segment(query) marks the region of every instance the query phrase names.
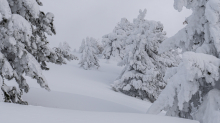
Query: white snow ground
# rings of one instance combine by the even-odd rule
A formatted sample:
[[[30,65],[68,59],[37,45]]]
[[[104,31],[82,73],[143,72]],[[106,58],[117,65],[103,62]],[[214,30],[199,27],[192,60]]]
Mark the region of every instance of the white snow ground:
[[[198,123],[194,121],[193,121],[176,118],[171,118],[169,117],[152,115],[129,113],[120,113],[114,112],[116,113],[102,112],[92,112],[84,111],[70,110],[60,109],[50,108],[35,106],[22,106],[13,104],[1,103],[0,104],[0,114],[1,123]]]
[[[116,62],[112,61],[108,63],[104,60],[100,60],[100,66],[101,66],[99,70],[86,70],[79,68],[78,61],[74,61],[70,62],[66,65],[61,66],[57,65],[50,64],[50,71],[44,73],[44,74],[48,81],[51,91],[49,92],[39,87],[39,85],[33,80],[29,78],[27,80],[31,88],[29,93],[23,95],[23,99],[29,102],[29,106],[16,105],[14,104],[0,103],[0,119],[5,123],[29,123],[27,122],[36,123],[104,123],[147,123],[199,123],[195,121],[188,120],[163,116],[149,115],[145,114],[151,103],[147,101],[143,101],[139,99],[133,98],[117,92],[115,92],[111,89],[110,84],[117,78],[123,68],[117,66]],[[11,84],[12,86],[16,82],[6,82]],[[162,112],[160,115],[164,115]]]

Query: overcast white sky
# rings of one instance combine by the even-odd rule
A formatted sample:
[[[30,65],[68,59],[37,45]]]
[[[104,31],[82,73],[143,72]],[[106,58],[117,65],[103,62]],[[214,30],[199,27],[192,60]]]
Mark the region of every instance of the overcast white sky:
[[[50,42],[51,46],[58,46],[59,42],[63,42],[64,41],[68,42],[73,50],[74,48],[78,49],[80,45],[83,38],[89,37],[93,37],[100,40],[102,36],[111,32],[119,21],[123,18],[127,18],[131,23],[133,19],[137,17],[139,13],[139,9],[147,9],[147,14],[146,19],[159,21],[163,23],[168,37],[172,36],[179,30],[184,27],[183,23],[186,17],[188,17],[191,13],[191,11],[185,9],[181,12],[176,11],[173,7],[174,0],[41,0],[44,5],[41,9],[45,12],[50,12],[54,13],[55,17],[55,23],[57,35],[48,38]]]

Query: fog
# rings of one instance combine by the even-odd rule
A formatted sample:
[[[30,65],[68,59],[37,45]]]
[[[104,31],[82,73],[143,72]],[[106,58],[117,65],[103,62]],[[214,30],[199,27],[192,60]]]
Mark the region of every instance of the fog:
[[[45,12],[52,12],[55,16],[55,21],[54,21],[56,28],[57,34],[53,36],[48,36],[48,40],[50,41],[51,46],[58,46],[59,42],[67,41],[73,49],[78,49],[81,43],[82,39],[87,37],[87,36],[96,38],[100,41],[102,40],[102,36],[111,32],[119,21],[123,18],[127,18],[131,23],[138,15],[140,9],[147,9],[147,13],[146,18],[148,20],[153,20],[162,22],[164,25],[164,29],[167,33],[168,38],[176,33],[180,30],[180,29],[184,27],[183,23],[186,17],[188,17],[191,13],[191,11],[184,8],[182,12],[179,12],[173,8],[173,4],[174,0],[41,0],[44,5],[40,8]]]

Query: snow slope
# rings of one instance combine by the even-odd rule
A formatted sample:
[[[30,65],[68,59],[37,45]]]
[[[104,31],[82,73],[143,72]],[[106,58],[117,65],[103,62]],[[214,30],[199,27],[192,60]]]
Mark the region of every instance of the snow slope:
[[[0,103],[0,116],[1,122],[3,118],[3,123],[56,123],[199,123],[194,121],[176,118],[172,118],[163,116],[149,115],[143,114],[121,113],[115,113],[93,112],[89,112],[72,110],[58,109],[41,107],[33,106],[24,106],[12,104],[2,103]]]
[[[29,102],[29,106],[24,106],[4,103],[0,103],[0,120],[4,117],[5,123],[15,123],[13,122],[22,123],[30,122],[35,123],[49,123],[47,122],[56,123],[70,123],[74,122],[79,123],[109,123],[118,122],[125,123],[140,122],[140,123],[149,121],[153,123],[198,123],[195,121],[187,120],[183,119],[149,115],[145,114],[147,110],[151,104],[150,102],[141,100],[116,92],[112,90],[110,84],[118,77],[120,73],[123,68],[118,66],[115,61],[111,61],[107,64],[105,60],[101,59],[100,62],[100,66],[101,66],[99,70],[86,70],[79,68],[78,61],[74,61],[70,62],[66,65],[61,66],[57,65],[49,64],[50,68],[50,71],[43,72],[48,81],[51,91],[49,92],[39,87],[39,86],[35,81],[30,78],[26,78],[31,88],[29,93],[23,95],[23,99]],[[10,85],[14,85],[16,83],[12,81],[6,83]],[[163,113],[160,115],[164,115]]]
[[[139,113],[143,113],[142,111],[117,103],[98,98],[78,94],[61,92],[54,91],[50,92],[43,91],[39,89],[32,88],[32,90],[26,95],[24,97],[25,100],[28,100],[29,104],[37,106],[41,106],[55,108],[67,109],[76,110],[86,111],[107,112],[124,112]],[[30,96],[34,94],[34,98]]]
[[[29,102],[29,104],[33,105],[49,107],[63,108],[67,109],[69,108],[75,110],[89,110],[86,108],[79,108],[88,105],[87,107],[92,107],[90,106],[98,107],[102,105],[106,105],[101,108],[94,109],[91,111],[113,111],[122,112],[141,113],[145,113],[151,104],[149,102],[136,99],[114,91],[111,88],[110,84],[118,77],[121,72],[123,68],[117,66],[117,62],[110,61],[110,63],[106,63],[106,60],[100,60],[100,69],[96,70],[86,70],[79,68],[78,61],[74,61],[70,62],[66,65],[61,66],[57,65],[50,64],[50,71],[44,73],[48,81],[51,92],[47,92],[47,91],[39,87],[39,85],[33,80],[29,78],[27,80],[30,84],[31,89],[29,93],[23,95],[23,99]],[[59,101],[59,98],[63,98],[66,97],[63,101]],[[74,106],[68,103],[73,102]],[[117,107],[124,107],[122,110]],[[115,108],[111,107],[115,105]],[[67,97],[69,96],[72,98]],[[105,108],[103,107],[108,106]]]

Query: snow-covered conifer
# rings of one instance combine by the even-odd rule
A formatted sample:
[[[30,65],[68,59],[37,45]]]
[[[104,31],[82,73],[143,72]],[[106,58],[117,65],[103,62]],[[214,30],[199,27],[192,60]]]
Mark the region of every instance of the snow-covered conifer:
[[[123,59],[123,58],[125,54],[125,46],[126,38],[130,33],[130,32],[133,28],[132,24],[125,18],[122,18],[121,20],[114,29],[112,33],[105,35],[101,38],[103,38],[102,41],[104,46],[103,55],[105,59],[110,59],[111,57],[115,57],[121,59],[119,60]]]
[[[69,52],[71,52],[71,48],[67,42],[60,42],[59,47],[62,51]]]
[[[51,13],[46,14],[39,9],[42,4],[39,0],[0,0],[0,64],[0,73],[3,80],[5,79],[10,80],[14,78],[19,85],[19,89],[12,87],[7,86],[5,82],[1,84],[1,88],[4,93],[5,99],[4,101],[10,101],[15,103],[26,104],[25,102],[21,100],[20,96],[23,90],[28,93],[29,87],[24,76],[25,75],[37,80],[37,83],[43,88],[50,90],[46,80],[41,71],[48,69],[46,63],[46,62],[59,63],[58,58],[55,51],[49,47],[49,43],[47,40],[46,34],[51,35],[56,33],[55,28],[53,22],[55,16]]]
[[[140,97],[142,99],[148,99],[153,102],[157,99],[161,91],[166,85],[165,81],[163,79],[166,67],[170,67],[178,65],[178,60],[175,56],[175,51],[169,51],[169,53],[163,54],[158,54],[158,49],[159,45],[162,41],[166,39],[166,34],[163,30],[163,25],[159,22],[153,21],[149,21],[144,19],[146,14],[146,8],[144,11],[140,10],[138,18],[134,19],[133,23],[134,27],[133,31],[131,33],[127,38],[126,45],[127,43],[126,51],[127,53],[124,58],[121,64],[125,64],[126,66],[121,75],[118,79],[114,82],[113,87],[116,91],[120,91],[128,95],[136,97]]]
[[[86,43],[84,38],[81,43],[81,45],[79,49],[79,53],[82,53],[85,48]]]
[[[96,41],[95,39],[91,37],[92,38],[87,37],[86,40],[83,39],[79,52],[82,54],[81,57],[81,58],[79,63],[81,67],[82,67],[86,70],[87,70],[94,67],[98,69],[100,66],[98,62],[98,60],[97,56],[99,52],[99,50],[97,46]]]
[[[167,110],[167,115],[197,120],[201,123],[220,123],[220,115],[219,111],[220,105],[220,80],[219,76],[220,60],[220,19],[219,21],[220,13],[220,0],[175,0],[174,4],[175,10],[181,11],[184,6],[187,8],[192,10],[192,15],[187,18],[185,22],[188,25],[177,33],[177,34],[163,42],[160,47],[160,53],[176,47],[182,48],[184,52],[183,57],[183,62],[177,67],[172,68],[167,71],[164,79],[168,84],[161,94],[158,99],[151,107],[147,112],[154,114],[158,113],[162,110]]]
[[[62,63],[66,64],[65,58],[66,59],[69,61],[74,60],[78,60],[78,58],[72,54],[71,48],[67,42],[62,42],[64,43],[60,43],[59,46],[60,47],[55,47],[54,49],[58,57],[57,62],[58,60],[61,64]]]

